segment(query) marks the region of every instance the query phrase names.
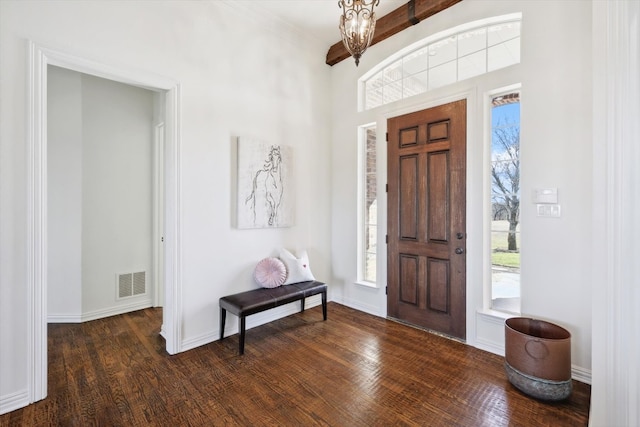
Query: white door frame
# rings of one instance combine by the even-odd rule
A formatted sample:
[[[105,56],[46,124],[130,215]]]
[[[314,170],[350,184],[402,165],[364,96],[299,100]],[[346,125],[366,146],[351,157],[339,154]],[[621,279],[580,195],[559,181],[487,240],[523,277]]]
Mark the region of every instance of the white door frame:
[[[182,311],[181,288],[181,198],[180,179],[181,175],[180,114],[180,86],[178,82],[162,76],[141,71],[118,68],[45,47],[29,41],[28,111],[27,220],[28,235],[27,239],[28,335],[28,389],[30,403],[43,399],[47,396],[47,167],[47,66],[52,65],[163,93],[165,98],[164,195],[164,301],[162,333],[166,341],[166,351],[170,354],[181,352]]]
[[[163,121],[155,125],[153,129],[154,135],[153,158],[153,247],[152,253],[153,261],[153,307],[164,307],[164,216],[164,159],[165,133],[164,112],[161,114]]]

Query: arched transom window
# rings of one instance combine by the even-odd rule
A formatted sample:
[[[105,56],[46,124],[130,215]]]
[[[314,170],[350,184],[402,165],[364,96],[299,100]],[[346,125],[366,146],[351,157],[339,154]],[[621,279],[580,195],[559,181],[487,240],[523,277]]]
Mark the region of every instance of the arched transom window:
[[[521,14],[513,14],[469,23],[429,37],[407,48],[383,62],[360,80],[363,98],[362,104],[366,110],[423,93],[430,90],[509,66],[520,62],[520,40]]]

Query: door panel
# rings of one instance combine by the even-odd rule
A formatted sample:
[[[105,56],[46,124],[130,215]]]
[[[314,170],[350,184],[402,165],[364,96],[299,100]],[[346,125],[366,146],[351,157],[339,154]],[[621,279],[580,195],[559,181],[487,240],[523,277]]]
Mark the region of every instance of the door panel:
[[[400,297],[401,301],[408,304],[417,305],[419,300],[418,295],[418,285],[419,281],[417,276],[419,271],[418,264],[418,258],[419,257],[405,254],[400,254],[400,274],[403,279],[400,291]]]
[[[411,128],[405,129],[400,130],[400,146],[403,148],[414,145],[417,145],[418,141],[418,127]]]
[[[417,189],[418,175],[418,156],[414,155],[400,158],[400,202],[403,207],[404,212],[400,219],[400,233],[401,239],[418,240],[418,206],[416,202],[418,197]]]
[[[388,126],[388,315],[406,322],[464,339],[466,335],[466,216],[466,101],[464,100],[389,119]]]
[[[438,311],[442,313],[449,313],[449,298],[450,292],[449,271],[450,267],[448,261],[432,258],[427,258],[427,272],[428,278],[427,282],[428,288],[428,306],[430,310]]]
[[[448,152],[444,151],[443,152],[429,153],[427,155],[428,162],[427,171],[427,181],[429,185],[427,189],[427,214],[428,222],[427,237],[430,242],[440,242],[444,243],[448,242],[449,230],[450,226],[448,213],[449,185],[449,181],[447,171],[449,170],[448,163]]]

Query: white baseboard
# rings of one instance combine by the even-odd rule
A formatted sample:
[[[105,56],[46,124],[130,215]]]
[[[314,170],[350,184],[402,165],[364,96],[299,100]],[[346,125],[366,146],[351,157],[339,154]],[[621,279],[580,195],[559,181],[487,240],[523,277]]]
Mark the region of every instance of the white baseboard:
[[[47,314],[47,323],[80,323],[126,313],[143,309],[149,308],[153,306],[151,299],[146,299],[134,302],[125,305],[121,305],[79,314]]]
[[[181,353],[213,342],[219,338],[219,328],[218,330],[199,335],[199,336],[189,338],[182,341],[181,346]]]
[[[488,340],[480,338],[476,338],[475,347],[482,350],[495,354],[499,356],[504,357],[505,351],[503,343],[498,343]]]
[[[19,409],[25,407],[30,404],[28,390],[24,390],[22,391],[13,393],[2,396],[0,396],[0,415]]]
[[[591,385],[592,383],[592,371],[572,364],[572,379]]]
[[[246,330],[256,327],[287,316],[300,312],[300,302],[296,301],[291,303],[258,313],[251,315],[246,318]],[[216,329],[197,336],[184,339],[181,344],[181,351],[186,351],[215,341],[219,339],[220,329]],[[228,313],[224,336],[226,337],[235,334],[239,332],[239,324],[237,317]],[[305,306],[305,310],[321,305],[321,295],[316,295],[306,299]]]
[[[354,309],[360,311],[379,317],[385,317],[385,315],[379,307],[362,303],[359,301],[347,298],[336,298],[332,300],[340,304]]]
[[[47,314],[47,323],[82,323],[82,314]]]

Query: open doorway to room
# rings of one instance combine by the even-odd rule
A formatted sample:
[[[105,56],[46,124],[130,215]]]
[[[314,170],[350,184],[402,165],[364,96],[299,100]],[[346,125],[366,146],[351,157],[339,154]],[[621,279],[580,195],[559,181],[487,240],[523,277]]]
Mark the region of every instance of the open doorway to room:
[[[163,302],[161,335],[165,338],[165,349],[170,354],[181,352],[182,344],[181,262],[180,157],[180,86],[176,81],[151,72],[115,67],[44,47],[30,41],[28,45],[29,51],[29,87],[27,165],[27,216],[28,292],[29,320],[27,341],[29,348],[28,354],[29,380],[28,394],[30,403],[43,399],[47,396],[47,321],[48,281],[47,266],[50,255],[47,241],[49,221],[47,206],[48,193],[47,170],[47,103],[48,69],[51,65],[153,91],[159,95],[157,99],[160,121],[165,125],[155,127],[159,131],[163,130],[162,137],[154,136],[154,142],[163,141],[162,155],[156,161],[160,162],[164,171],[161,187],[162,200],[157,221],[163,225],[163,232],[158,236],[162,249],[159,275],[163,276],[162,298]]]
[[[161,224],[163,168],[159,160],[163,150],[163,115],[161,109],[161,93],[63,68],[49,65],[47,84],[47,151],[48,267],[48,321],[52,323],[88,321],[154,306],[162,306],[161,244],[162,234]]]

